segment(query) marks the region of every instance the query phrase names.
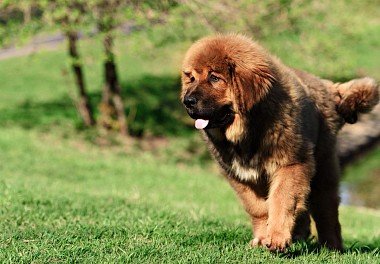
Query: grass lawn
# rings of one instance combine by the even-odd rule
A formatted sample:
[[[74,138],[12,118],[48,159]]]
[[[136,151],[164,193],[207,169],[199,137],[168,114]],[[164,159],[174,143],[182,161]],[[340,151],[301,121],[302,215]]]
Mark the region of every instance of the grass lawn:
[[[40,263],[53,262],[104,263],[123,262],[146,263],[160,262],[223,263],[378,263],[380,255],[380,212],[364,208],[342,207],[340,216],[346,251],[342,254],[317,249],[314,241],[295,244],[285,254],[272,254],[262,249],[250,249],[251,229],[248,219],[230,187],[219,175],[213,164],[209,163],[204,145],[189,125],[178,100],[178,66],[184,45],[173,47],[180,53],[172,55],[169,48],[160,50],[160,56],[152,59],[123,51],[124,45],[120,50],[120,69],[131,129],[134,134],[147,136],[142,144],[119,144],[118,137],[104,136],[102,131],[83,131],[72,101],[74,90],[63,50],[39,53],[29,57],[17,58],[0,61],[0,253],[0,263]],[[92,43],[84,42],[87,83],[94,103],[99,102],[101,83],[101,66],[96,56],[98,47]],[[357,169],[361,174],[379,168],[378,160],[379,152],[375,152],[369,169]],[[151,142],[147,140],[152,135],[167,135]],[[375,57],[366,56],[369,62],[365,65],[374,65]],[[371,42],[370,51],[377,45]],[[375,68],[369,68],[369,72],[375,72]],[[363,48],[365,54],[370,54],[367,49]]]
[[[378,263],[380,242],[379,230],[380,212],[373,210],[349,207],[341,207],[341,222],[347,251],[343,254],[332,253],[325,250],[317,251],[313,242],[294,245],[287,254],[271,254],[261,249],[250,249],[247,245],[251,237],[249,221],[229,186],[212,168],[199,165],[186,166],[182,164],[160,159],[151,153],[137,152],[129,154],[122,151],[100,148],[94,145],[18,128],[2,128],[0,132],[0,194],[0,262],[30,263],[61,262],[104,262],[126,261],[138,263],[167,262],[215,262],[232,263],[273,261],[277,263],[285,262],[306,263]]]

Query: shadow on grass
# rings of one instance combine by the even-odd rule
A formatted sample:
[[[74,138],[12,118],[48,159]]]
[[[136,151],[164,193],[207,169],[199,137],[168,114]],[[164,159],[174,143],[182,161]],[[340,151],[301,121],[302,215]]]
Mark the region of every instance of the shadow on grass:
[[[179,100],[180,80],[178,76],[161,76],[145,75],[138,79],[131,80],[122,84],[123,97],[125,102],[126,109],[125,109],[129,122],[130,131],[132,135],[139,136],[144,134],[159,135],[177,135],[189,132],[191,131],[190,127],[185,124],[186,114]],[[68,95],[60,98],[54,101],[43,102],[30,99],[26,99],[22,103],[11,108],[3,109],[0,118],[0,126],[20,126],[26,129],[38,128],[39,127],[47,128],[51,125],[63,125],[69,122],[74,123],[77,128],[82,128],[80,118],[76,110],[73,100]],[[95,111],[95,115],[99,115],[97,107],[101,99],[101,92],[91,93],[91,101]]]
[[[75,108],[73,101],[67,96],[65,96],[58,101],[40,102],[27,99],[18,105],[17,105],[12,108],[1,109],[0,124],[2,127],[7,126],[19,126],[25,129],[30,129],[38,127],[45,128],[54,125],[62,125],[70,120],[74,123],[78,123],[80,120]]]
[[[180,244],[183,246],[189,246],[209,244],[223,244],[234,245],[240,248],[245,242],[248,248],[248,242],[251,238],[251,230],[245,226],[236,226],[229,229],[221,228],[218,224],[210,225],[210,230],[203,231],[196,235],[190,235],[182,240]],[[335,252],[323,247],[322,247],[314,240],[311,239],[306,241],[301,241],[295,242],[285,253],[272,253],[281,258],[292,259],[311,254],[327,254]],[[340,254],[351,254],[355,253],[359,254],[368,253],[372,254],[376,256],[380,255],[380,248],[379,250],[380,238],[369,243],[359,241],[347,240],[345,243],[352,246],[346,247]],[[265,247],[261,247],[260,249],[266,251]]]
[[[187,116],[184,109],[179,100],[179,94],[181,85],[179,76],[160,76],[146,75],[138,79],[132,80],[127,83],[122,83],[123,91],[123,96],[126,102],[128,117],[132,134],[150,133],[156,135],[178,135],[194,130],[189,127],[184,121]]]
[[[325,254],[331,252],[335,252],[323,247],[321,247],[315,240],[311,240],[305,241],[300,241],[293,244],[290,249],[283,253],[280,253],[279,256],[284,258],[293,259],[297,258],[297,257],[306,255],[311,254]],[[365,253],[371,253],[376,256],[380,254],[379,246],[380,240],[378,239],[368,243],[357,241],[346,240],[346,244],[352,245],[344,248],[343,252],[340,252],[340,254]]]
[[[240,247],[245,244],[248,246],[248,243],[251,239],[251,231],[249,227],[242,225],[233,225],[229,226],[229,225],[223,222],[219,221],[211,221],[206,219],[202,219],[202,221],[198,223],[199,226],[194,229],[190,234],[186,234],[181,240],[179,244],[182,246],[189,246],[209,244],[214,245],[220,244],[234,245]],[[195,229],[196,233],[193,233]]]

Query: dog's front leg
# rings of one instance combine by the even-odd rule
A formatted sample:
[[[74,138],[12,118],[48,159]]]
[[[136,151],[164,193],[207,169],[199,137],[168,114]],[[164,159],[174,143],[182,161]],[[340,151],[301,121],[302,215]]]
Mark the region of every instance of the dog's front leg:
[[[310,185],[311,171],[307,165],[297,164],[281,168],[273,175],[272,181],[270,187],[268,199],[268,219],[267,234],[266,239],[262,242],[272,251],[282,251],[291,244],[292,231],[294,227],[297,215],[305,210],[305,203],[310,190]]]
[[[253,235],[255,237],[251,240],[250,245],[254,247],[262,245],[267,233],[266,234],[268,215],[268,211],[267,204],[264,197],[260,197],[248,183],[243,183],[238,181],[232,177],[227,177],[229,182],[236,192],[242,203],[246,211],[250,216],[253,227]]]

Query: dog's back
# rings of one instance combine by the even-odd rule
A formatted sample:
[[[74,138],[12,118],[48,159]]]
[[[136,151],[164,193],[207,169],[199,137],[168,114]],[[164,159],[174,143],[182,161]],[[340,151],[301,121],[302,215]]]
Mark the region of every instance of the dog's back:
[[[374,79],[367,77],[359,79],[354,79],[348,82],[342,83],[335,83],[329,80],[322,79],[313,75],[297,69],[293,69],[294,72],[300,80],[305,86],[309,95],[314,101],[318,109],[323,116],[332,132],[335,134],[346,123],[352,124],[356,122],[359,114],[362,113],[367,113],[373,109],[379,101],[379,86]]]

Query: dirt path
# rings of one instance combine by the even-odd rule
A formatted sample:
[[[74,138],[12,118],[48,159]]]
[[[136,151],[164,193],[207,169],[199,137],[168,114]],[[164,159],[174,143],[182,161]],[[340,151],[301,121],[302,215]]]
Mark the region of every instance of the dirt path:
[[[32,54],[41,50],[53,50],[58,48],[61,44],[65,42],[65,36],[61,33],[54,33],[50,34],[52,35],[38,36],[33,37],[31,41],[26,45],[22,47],[12,47],[4,49],[0,49],[0,60],[8,59],[8,58],[24,56]],[[120,34],[126,35],[130,34],[134,29],[134,25],[131,23],[125,23],[119,26]],[[94,29],[87,35],[82,34],[84,33],[79,32],[79,38],[86,38],[94,36],[98,30]]]
[[[58,33],[53,35],[42,37],[37,37],[33,38],[31,42],[28,44],[22,47],[12,47],[4,49],[0,49],[0,60],[9,59],[7,58],[26,56],[32,54],[41,50],[53,50],[58,48],[65,40],[64,36],[62,34]]]

